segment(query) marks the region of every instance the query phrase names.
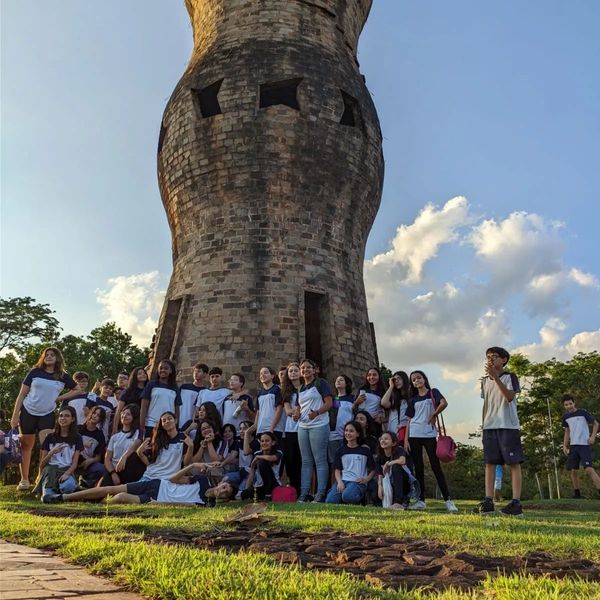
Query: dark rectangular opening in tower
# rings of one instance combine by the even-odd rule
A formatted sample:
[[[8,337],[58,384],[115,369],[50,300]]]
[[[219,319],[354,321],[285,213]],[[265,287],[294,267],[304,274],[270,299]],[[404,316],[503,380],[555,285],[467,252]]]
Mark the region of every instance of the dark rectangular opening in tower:
[[[200,90],[196,89],[191,90],[197,113],[199,113],[202,118],[206,118],[217,115],[222,114],[221,108],[218,99],[218,94],[224,79],[222,79]]]
[[[183,298],[176,298],[178,299],[169,300],[167,306],[165,316],[160,331],[160,335],[158,339],[154,354],[157,360],[167,359],[171,358],[173,346],[175,338]]]
[[[343,99],[344,109],[342,116],[340,120],[340,124],[352,127],[356,127],[361,125],[361,119],[359,103],[356,99],[342,90],[340,90]]]
[[[322,330],[324,317],[323,310],[323,306],[326,301],[324,294],[306,291],[304,301],[305,319],[305,335],[306,357],[316,362],[323,368]]]
[[[284,105],[299,111],[300,108],[297,97],[297,89],[302,79],[301,78],[287,80],[267,83],[260,85],[260,102],[259,107],[264,108],[275,105]]]
[[[167,127],[162,122],[161,125],[159,136],[158,145],[158,149],[157,153],[160,154],[162,151],[163,146],[167,131]]]

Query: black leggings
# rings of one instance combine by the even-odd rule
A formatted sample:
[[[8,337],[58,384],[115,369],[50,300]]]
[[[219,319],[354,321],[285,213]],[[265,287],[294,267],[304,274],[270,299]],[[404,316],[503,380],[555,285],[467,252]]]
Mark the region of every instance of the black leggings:
[[[146,467],[136,453],[134,453],[127,458],[125,469],[122,471],[117,473],[121,484],[131,483],[139,480],[144,474]],[[111,486],[115,485],[111,476],[106,469],[105,469],[101,480],[98,487]]]
[[[297,432],[286,432],[285,437],[283,440],[283,460],[288,478],[290,483],[296,490],[299,496],[300,494],[301,470],[301,456],[298,441],[298,436]]]
[[[279,483],[274,475],[271,462],[264,460],[258,460],[257,470],[260,474],[263,484],[262,486],[256,487],[256,491],[257,499],[264,500],[266,495],[270,495],[275,487],[279,486]],[[254,483],[253,486],[242,491],[241,498],[245,500],[253,498],[254,494]]]
[[[393,493],[393,498],[392,502],[395,504],[403,504],[407,501],[407,497],[410,490],[410,486],[408,476],[402,465],[396,464],[391,467],[391,481]]]
[[[421,500],[425,501],[425,482],[424,473],[423,448],[426,450],[431,468],[433,472],[441,492],[444,500],[448,500],[450,495],[446,480],[442,470],[440,462],[436,455],[436,446],[437,442],[435,438],[415,438],[409,437],[410,450],[410,454],[414,462],[415,471],[415,475],[421,487]]]

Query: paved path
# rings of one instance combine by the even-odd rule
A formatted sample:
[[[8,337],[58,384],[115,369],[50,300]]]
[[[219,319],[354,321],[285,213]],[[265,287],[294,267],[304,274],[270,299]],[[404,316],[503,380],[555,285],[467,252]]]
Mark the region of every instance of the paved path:
[[[83,598],[87,600],[143,600],[141,596],[128,592],[108,580],[88,574],[84,569],[66,562],[48,552],[10,543],[0,540],[0,600],[68,599],[73,598]]]

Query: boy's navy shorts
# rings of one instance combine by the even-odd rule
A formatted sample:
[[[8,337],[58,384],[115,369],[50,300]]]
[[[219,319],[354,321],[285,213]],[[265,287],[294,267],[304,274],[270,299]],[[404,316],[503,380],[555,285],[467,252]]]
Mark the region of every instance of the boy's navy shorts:
[[[498,465],[503,465],[518,464],[523,462],[524,458],[520,435],[520,430],[514,429],[483,429],[483,438],[484,460],[485,464]]]
[[[580,466],[584,468],[592,467],[592,451],[590,445],[571,445],[567,461],[567,470],[577,470]]]
[[[148,503],[152,500],[156,500],[157,499],[161,481],[158,479],[153,479],[149,480],[142,480],[130,483],[127,484],[127,493],[140,497],[140,503]]]

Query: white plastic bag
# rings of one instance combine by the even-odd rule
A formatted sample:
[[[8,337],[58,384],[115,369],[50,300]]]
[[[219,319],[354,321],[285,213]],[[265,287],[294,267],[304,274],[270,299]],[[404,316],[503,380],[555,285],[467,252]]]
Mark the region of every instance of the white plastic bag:
[[[390,473],[388,473],[383,476],[383,482],[382,480],[383,488],[383,495],[382,504],[384,508],[389,508],[393,503],[393,492],[391,480]]]

